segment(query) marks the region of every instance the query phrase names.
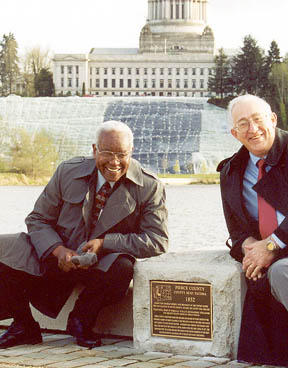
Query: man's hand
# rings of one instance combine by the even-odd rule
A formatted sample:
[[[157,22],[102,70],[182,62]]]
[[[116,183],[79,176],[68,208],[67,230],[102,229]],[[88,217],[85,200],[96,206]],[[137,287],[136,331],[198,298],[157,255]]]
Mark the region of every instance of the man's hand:
[[[242,246],[245,256],[244,255],[242,267],[245,274],[248,279],[252,279],[255,281],[263,276],[262,271],[263,268],[268,268],[271,264],[276,256],[275,253],[267,250],[266,245],[269,239],[263,239],[265,240],[258,241],[252,238],[247,238]]]
[[[82,249],[82,251],[87,252],[91,252],[97,254],[99,257],[103,250],[103,247],[104,239],[92,239],[88,241]]]
[[[51,253],[58,259],[58,266],[61,270],[65,272],[69,272],[71,270],[79,268],[71,261],[71,257],[78,254],[76,252],[70,249],[65,247],[62,245],[61,245],[54,249],[55,250]]]

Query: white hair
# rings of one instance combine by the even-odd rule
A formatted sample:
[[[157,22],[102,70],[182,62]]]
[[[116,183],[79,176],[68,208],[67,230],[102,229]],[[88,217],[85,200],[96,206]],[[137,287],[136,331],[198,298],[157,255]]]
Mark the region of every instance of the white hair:
[[[229,102],[227,109],[228,118],[228,122],[230,126],[234,126],[233,125],[232,111],[235,105],[240,102],[252,102],[254,101],[262,104],[264,108],[264,110],[268,113],[272,113],[271,106],[263,99],[255,95],[247,94],[245,95],[243,95],[236,97]]]
[[[95,141],[97,147],[99,143],[99,138],[101,134],[105,132],[109,132],[113,131],[126,133],[129,139],[129,144],[130,142],[131,147],[133,147],[133,133],[131,129],[130,129],[128,125],[120,121],[116,121],[113,120],[104,122],[97,127]]]

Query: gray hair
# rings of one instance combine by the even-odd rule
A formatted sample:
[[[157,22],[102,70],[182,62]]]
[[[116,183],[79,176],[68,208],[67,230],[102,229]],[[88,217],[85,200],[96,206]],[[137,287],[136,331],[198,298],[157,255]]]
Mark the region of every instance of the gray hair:
[[[131,129],[130,129],[128,125],[120,121],[116,121],[113,120],[104,122],[97,127],[95,141],[97,147],[99,143],[99,138],[102,133],[114,131],[126,133],[129,139],[129,144],[130,142],[131,147],[133,147],[133,133]]]
[[[227,108],[228,122],[230,126],[234,126],[233,125],[232,111],[235,105],[240,102],[252,102],[254,101],[263,104],[264,109],[268,112],[266,113],[272,113],[271,106],[263,99],[255,95],[247,94],[245,95],[243,95],[236,97],[230,101]]]

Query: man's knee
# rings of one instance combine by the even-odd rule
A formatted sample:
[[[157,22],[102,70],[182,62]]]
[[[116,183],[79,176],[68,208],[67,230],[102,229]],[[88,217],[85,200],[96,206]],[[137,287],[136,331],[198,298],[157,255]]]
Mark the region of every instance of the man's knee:
[[[277,261],[270,266],[268,272],[268,276],[271,287],[273,285],[279,284],[277,283],[282,282],[286,279],[288,280],[288,259],[286,258],[284,258]]]
[[[116,279],[120,278],[121,279],[127,279],[131,280],[133,276],[134,262],[129,258],[124,255],[121,255],[114,261],[110,268],[109,273],[115,277]]]

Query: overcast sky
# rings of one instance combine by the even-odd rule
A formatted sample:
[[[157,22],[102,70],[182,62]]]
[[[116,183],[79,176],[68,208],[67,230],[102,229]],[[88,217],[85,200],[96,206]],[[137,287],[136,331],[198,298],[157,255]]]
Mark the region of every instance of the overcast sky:
[[[13,32],[18,43],[20,54],[28,48],[38,45],[55,53],[87,53],[93,47],[138,47],[139,33],[147,17],[147,0],[50,0],[46,2],[39,0],[10,0],[1,5],[0,36]],[[267,50],[272,40],[277,42],[283,57],[288,51],[287,25],[288,5],[288,0],[210,0],[208,4],[208,23],[213,29],[216,41],[216,47],[237,48],[242,46],[244,36],[251,34],[258,42],[259,46]]]

